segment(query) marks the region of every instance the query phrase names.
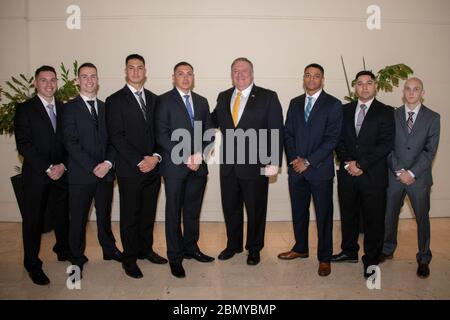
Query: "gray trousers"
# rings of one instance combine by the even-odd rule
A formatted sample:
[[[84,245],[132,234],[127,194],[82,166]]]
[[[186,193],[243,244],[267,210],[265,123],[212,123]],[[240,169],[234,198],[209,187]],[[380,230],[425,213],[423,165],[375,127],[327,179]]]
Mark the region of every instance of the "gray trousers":
[[[418,242],[418,252],[416,256],[417,262],[421,264],[429,264],[432,258],[430,247],[430,224],[429,220],[430,200],[430,192],[431,186],[416,185],[417,182],[410,186],[406,186],[397,181],[391,181],[387,193],[387,202],[385,222],[385,236],[383,250],[384,255],[392,255],[397,247],[397,233],[400,210],[404,203],[404,198],[408,195],[414,212],[417,224]]]

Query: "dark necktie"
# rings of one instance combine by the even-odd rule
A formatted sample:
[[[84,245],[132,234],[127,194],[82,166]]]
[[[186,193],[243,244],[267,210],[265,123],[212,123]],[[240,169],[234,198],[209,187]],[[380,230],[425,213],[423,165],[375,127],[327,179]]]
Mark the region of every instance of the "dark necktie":
[[[87,100],[88,104],[90,105],[90,109],[94,124],[96,128],[97,130],[98,128],[98,116],[95,107],[95,101],[93,100]]]
[[[407,121],[408,133],[411,133],[414,123],[413,119],[414,113],[415,112],[408,112],[408,116],[409,114]]]
[[[147,122],[147,112],[145,103],[142,97],[142,91],[136,91],[135,94],[138,96],[140,107],[144,118]]]

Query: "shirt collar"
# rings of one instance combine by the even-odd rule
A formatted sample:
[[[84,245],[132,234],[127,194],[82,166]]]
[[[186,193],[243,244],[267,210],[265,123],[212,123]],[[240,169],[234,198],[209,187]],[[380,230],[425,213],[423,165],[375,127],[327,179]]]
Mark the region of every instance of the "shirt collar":
[[[38,94],[39,99],[40,99],[44,106],[45,107],[46,107],[50,104],[51,104],[55,107],[56,107],[55,103],[55,99],[53,96],[52,101],[51,103],[48,102],[42,97]]]
[[[84,95],[80,93],[80,96],[85,102],[94,100],[95,101],[96,101],[96,97],[91,98]]]
[[[408,116],[408,112],[412,112],[416,114],[417,115],[419,111],[420,107],[421,109],[421,104],[417,105],[414,109],[411,110],[405,103],[405,111]]]
[[[368,110],[373,102],[375,98],[375,97],[370,100],[364,103],[362,102],[358,99],[357,107],[359,107],[363,104],[365,105],[367,109],[365,110]]]
[[[245,89],[241,91],[241,96],[242,94],[243,98],[247,98],[249,96],[254,84],[253,83]],[[236,87],[233,94],[236,95],[239,90]]]
[[[131,92],[134,94],[137,92],[143,92],[144,94],[144,88],[143,86],[139,89],[138,90],[133,87],[128,83],[127,84],[127,85]]]
[[[177,87],[175,87],[178,92],[182,98],[184,102],[185,97],[184,99],[185,94],[186,95],[189,95],[191,98],[191,91],[190,89],[188,93],[185,93],[182,91]]]
[[[323,89],[320,89],[320,90],[313,94],[314,95],[309,95],[309,94],[305,92],[306,96],[306,101],[308,100],[307,98],[309,97],[313,97],[313,102],[317,101],[318,98],[321,93],[322,93]]]

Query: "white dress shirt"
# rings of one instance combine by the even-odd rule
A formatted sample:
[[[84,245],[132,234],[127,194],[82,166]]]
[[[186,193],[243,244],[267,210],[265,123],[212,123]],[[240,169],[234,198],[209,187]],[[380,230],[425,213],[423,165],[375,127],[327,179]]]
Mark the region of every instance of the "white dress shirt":
[[[254,84],[252,83],[251,85],[242,91],[241,92],[240,102],[239,107],[238,114],[238,118],[237,122],[239,122],[241,117],[243,113],[247,102]],[[234,103],[237,97],[237,94],[239,90],[235,88],[231,98],[230,106],[230,110],[231,114],[233,113],[233,109]]]

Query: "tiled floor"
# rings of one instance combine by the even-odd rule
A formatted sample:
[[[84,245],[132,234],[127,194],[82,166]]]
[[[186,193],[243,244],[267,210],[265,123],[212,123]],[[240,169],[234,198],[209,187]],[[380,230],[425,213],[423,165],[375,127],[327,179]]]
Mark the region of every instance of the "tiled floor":
[[[399,246],[394,259],[381,265],[381,289],[369,290],[362,275],[362,264],[332,264],[332,274],[325,278],[317,276],[316,243],[315,223],[310,224],[310,259],[283,261],[277,259],[277,254],[290,248],[293,242],[291,222],[271,222],[267,224],[265,246],[261,254],[261,263],[256,266],[246,266],[246,254],[242,253],[227,261],[215,261],[209,264],[202,264],[193,260],[187,260],[183,262],[187,275],[183,280],[171,276],[168,265],[156,265],[146,261],[137,262],[145,275],[143,279],[136,280],[126,276],[119,263],[112,261],[103,261],[100,248],[97,241],[95,223],[89,222],[86,254],[90,260],[85,266],[80,290],[69,290],[66,286],[68,262],[57,262],[56,256],[51,250],[54,240],[53,233],[45,234],[42,241],[41,258],[44,262],[44,269],[52,283],[46,287],[37,286],[32,283],[22,265],[21,223],[0,223],[0,299],[221,299],[405,299],[450,299],[450,218],[435,218],[431,220],[432,236],[431,243],[433,255],[430,278],[423,280],[416,277],[416,228],[414,220],[401,220],[399,228]],[[224,248],[226,242],[225,227],[223,223],[202,223],[199,246],[205,253],[215,256]],[[164,223],[156,223],[154,250],[165,256]],[[334,252],[339,251],[340,237],[340,223],[334,222]],[[118,223],[114,223],[112,229],[119,240]]]

